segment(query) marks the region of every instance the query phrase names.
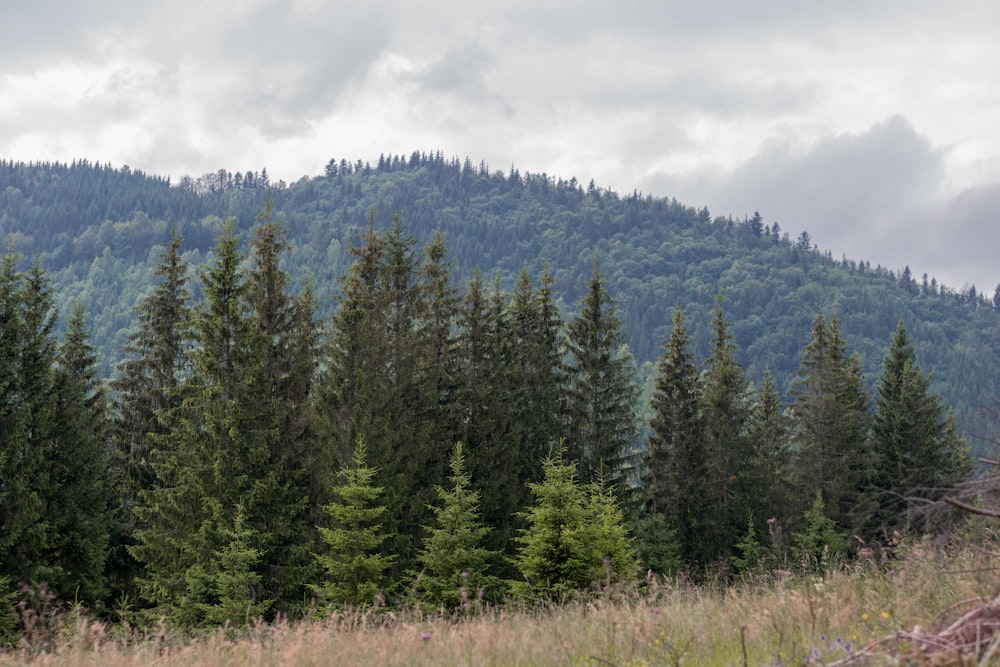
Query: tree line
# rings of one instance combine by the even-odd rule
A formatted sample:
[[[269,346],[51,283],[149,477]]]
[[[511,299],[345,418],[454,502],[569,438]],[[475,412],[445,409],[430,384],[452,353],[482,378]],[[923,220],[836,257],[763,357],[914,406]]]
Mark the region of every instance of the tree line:
[[[920,521],[904,501],[933,498],[970,473],[969,455],[946,408],[932,392],[900,319],[874,400],[865,392],[859,358],[848,351],[835,315],[817,315],[786,405],[768,377],[754,387],[739,364],[720,300],[716,301],[710,357],[697,364],[679,308],[658,362],[649,410],[639,407],[637,377],[618,310],[596,258],[575,315],[563,322],[547,269],[536,278],[524,269],[510,290],[476,272],[462,290],[455,287],[445,242],[440,235],[421,249],[397,217],[387,232],[376,232],[373,215],[340,285],[334,315],[323,322],[310,282],[295,283],[282,263],[291,246],[267,204],[246,244],[229,220],[194,282],[175,233],[155,268],[154,289],[136,306],[134,326],[114,380],[100,382],[83,309],[74,309],[61,340],[55,340],[53,298],[39,263],[22,272],[9,252],[0,277],[0,420],[0,578],[12,602],[21,586],[48,586],[61,601],[78,600],[103,613],[167,619],[185,629],[307,613],[314,607],[415,605],[459,610],[507,599],[565,599],[648,570],[702,576],[853,552],[860,541],[874,545]]]

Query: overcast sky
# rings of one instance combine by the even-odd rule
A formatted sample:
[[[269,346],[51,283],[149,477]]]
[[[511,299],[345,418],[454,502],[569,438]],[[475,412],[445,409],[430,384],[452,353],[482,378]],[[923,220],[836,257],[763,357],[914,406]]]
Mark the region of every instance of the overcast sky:
[[[380,154],[436,151],[506,171],[511,167],[594,183],[622,192],[640,191],[739,218],[757,211],[795,238],[805,229],[822,249],[896,269],[908,264],[917,279],[925,272],[958,289],[970,283],[991,294],[1000,277],[1000,1],[874,0],[817,3],[800,0],[646,0],[626,2],[455,1],[207,0],[36,0],[5,7],[0,29],[0,157],[24,161],[88,159],[179,178],[215,170],[261,170],[288,182],[321,173],[329,158],[376,161]]]

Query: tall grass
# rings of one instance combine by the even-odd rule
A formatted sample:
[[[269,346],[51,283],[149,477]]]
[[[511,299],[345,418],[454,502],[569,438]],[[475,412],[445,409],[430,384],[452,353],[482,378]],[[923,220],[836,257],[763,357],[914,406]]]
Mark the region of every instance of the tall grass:
[[[127,627],[102,624],[79,614],[67,615],[56,638],[45,651],[28,643],[0,654],[0,664],[136,666],[355,665],[767,665],[829,664],[878,646],[875,664],[900,664],[907,647],[900,641],[879,642],[900,630],[940,627],[955,610],[997,594],[996,559],[987,551],[970,546],[949,549],[918,541],[890,566],[863,562],[817,574],[782,572],[750,577],[737,584],[695,586],[679,580],[649,582],[649,586],[611,593],[599,599],[545,608],[502,608],[466,617],[423,615],[417,612],[341,613],[322,621],[263,624],[236,633],[223,630],[204,636],[183,636],[161,628],[141,633]]]

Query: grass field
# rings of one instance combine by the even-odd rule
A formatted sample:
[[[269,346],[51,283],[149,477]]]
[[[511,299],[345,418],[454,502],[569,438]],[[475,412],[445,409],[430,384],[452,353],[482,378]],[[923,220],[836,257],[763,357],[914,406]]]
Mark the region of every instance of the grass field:
[[[920,541],[890,564],[862,563],[831,570],[823,576],[785,572],[748,579],[737,585],[695,586],[679,581],[659,582],[593,600],[544,609],[495,610],[460,619],[398,612],[340,614],[323,621],[262,625],[237,633],[221,631],[201,637],[186,637],[162,630],[143,633],[67,615],[54,635],[35,637],[34,645],[0,654],[0,664],[136,666],[261,665],[614,665],[679,665],[928,664],[957,665],[1000,664],[1000,642],[994,626],[1000,623],[1000,609],[992,611],[998,591],[997,559],[990,551],[971,545],[948,549]],[[38,651],[44,640],[51,640],[48,650]],[[994,663],[989,651],[999,651]]]

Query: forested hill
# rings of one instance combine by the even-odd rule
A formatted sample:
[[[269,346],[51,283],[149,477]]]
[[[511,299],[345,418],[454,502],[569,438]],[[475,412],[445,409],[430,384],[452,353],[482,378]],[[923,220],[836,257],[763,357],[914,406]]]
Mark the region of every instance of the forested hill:
[[[269,181],[266,171],[211,174],[174,183],[164,178],[82,161],[71,165],[0,162],[0,236],[28,262],[37,257],[51,280],[59,311],[65,316],[78,301],[85,305],[107,374],[121,356],[134,306],[151,285],[151,270],[173,228],[183,236],[186,260],[200,268],[226,217],[232,217],[241,233],[250,230],[267,200],[273,201],[273,217],[286,227],[293,249],[286,257],[286,270],[299,279],[309,279],[322,307],[332,310],[340,276],[346,271],[373,209],[378,229],[386,229],[398,212],[409,232],[425,243],[438,231],[444,232],[457,286],[461,287],[476,268],[508,287],[523,267],[537,277],[547,265],[565,315],[575,308],[597,258],[621,310],[629,344],[646,377],[670,332],[673,308],[682,308],[699,361],[707,356],[716,294],[721,296],[741,361],[751,379],[759,380],[767,367],[786,391],[817,313],[835,311],[849,348],[859,354],[871,388],[881,370],[883,358],[900,317],[904,318],[922,367],[933,374],[933,387],[951,406],[974,451],[988,450],[979,436],[993,437],[998,429],[982,406],[995,405],[1000,393],[1000,299],[971,289],[955,291],[928,278],[878,267],[857,259],[836,259],[814,247],[798,226],[790,233],[756,214],[752,219],[712,218],[708,210],[689,207],[670,199],[619,193],[542,174],[490,171],[486,165],[416,153],[380,159],[376,165],[330,160],[324,175],[288,183]]]

